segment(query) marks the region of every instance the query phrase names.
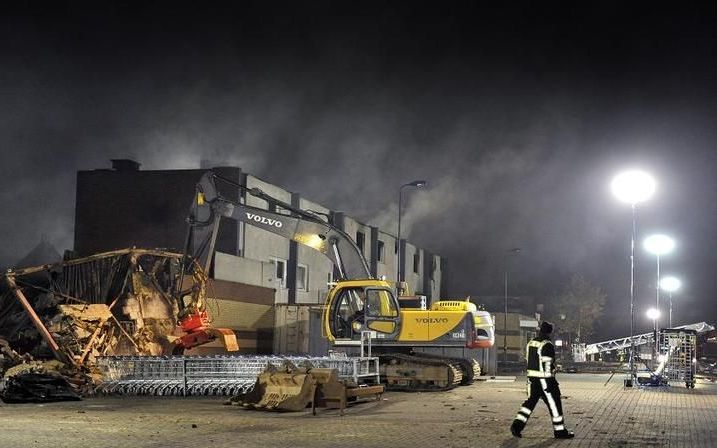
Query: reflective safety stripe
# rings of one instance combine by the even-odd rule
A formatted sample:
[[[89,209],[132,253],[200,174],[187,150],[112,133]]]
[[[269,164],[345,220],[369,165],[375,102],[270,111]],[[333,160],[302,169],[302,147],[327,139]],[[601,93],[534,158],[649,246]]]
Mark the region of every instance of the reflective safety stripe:
[[[538,370],[528,369],[528,376],[542,378],[552,377],[552,367],[553,357],[543,355],[542,353],[545,346],[553,343],[548,339],[541,341],[533,340],[529,341],[526,347],[526,359],[528,362],[528,367],[538,368]],[[530,364],[530,349],[535,349],[538,356],[538,365],[536,366]],[[532,373],[529,372],[539,372],[538,374]]]
[[[561,431],[565,429],[565,426],[561,424],[559,425],[554,425],[554,431]]]
[[[527,417],[526,417],[519,413],[519,414],[516,415],[515,419],[523,422],[527,422]]]
[[[527,376],[529,377],[544,378],[548,378],[552,377],[552,373],[546,373],[542,371],[536,370],[529,370],[531,369],[527,370]]]
[[[542,378],[540,381],[551,412],[551,414],[554,418],[560,416],[557,407],[555,400],[553,398],[551,393],[547,391],[547,382]]]
[[[529,351],[531,347],[537,349],[539,355],[542,344],[541,341],[530,340],[532,341],[529,341],[526,347],[526,360],[530,359],[529,358]]]
[[[525,407],[521,407],[520,412],[526,415],[527,416],[529,416],[532,412],[531,410]]]
[[[562,423],[563,421],[563,416],[558,416],[560,417],[553,417],[552,419],[553,423]]]

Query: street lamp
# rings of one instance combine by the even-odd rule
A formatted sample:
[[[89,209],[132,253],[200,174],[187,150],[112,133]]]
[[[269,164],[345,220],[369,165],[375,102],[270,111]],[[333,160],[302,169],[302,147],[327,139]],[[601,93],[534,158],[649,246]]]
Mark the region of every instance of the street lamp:
[[[669,328],[672,328],[672,293],[678,290],[681,286],[681,281],[677,278],[672,276],[668,276],[661,279],[659,283],[660,288],[668,292],[669,296]]]
[[[422,188],[427,185],[427,181],[423,180],[416,180],[402,185],[399,189],[398,221],[397,244],[397,295],[401,295],[402,289],[400,286],[402,269],[401,250],[401,226],[402,204],[402,195],[403,189],[407,187]]]
[[[657,263],[656,286],[656,307],[659,311],[660,305],[660,256],[668,254],[675,248],[675,243],[673,239],[668,236],[661,234],[655,234],[647,237],[643,243],[644,248],[650,253],[656,256]],[[655,334],[657,337],[657,332],[659,328],[658,320],[655,320]]]
[[[518,255],[522,249],[519,248],[513,248],[506,251],[504,255],[504,319],[503,340],[504,344],[503,349],[503,353],[504,363],[507,363],[507,325],[508,303],[508,257],[512,255]]]
[[[611,183],[611,190],[615,197],[620,201],[631,205],[632,215],[632,228],[630,252],[630,339],[631,343],[629,364],[630,376],[629,380],[625,380],[625,386],[632,387],[633,380],[636,376],[634,361],[634,281],[635,268],[634,251],[637,230],[636,221],[636,205],[651,198],[654,193],[656,186],[654,178],[647,173],[637,170],[632,170],[623,172],[615,176]]]

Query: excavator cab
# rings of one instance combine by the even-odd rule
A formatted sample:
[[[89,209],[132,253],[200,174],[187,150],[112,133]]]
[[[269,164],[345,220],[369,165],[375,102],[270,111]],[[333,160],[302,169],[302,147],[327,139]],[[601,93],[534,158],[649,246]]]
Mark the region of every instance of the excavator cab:
[[[400,316],[398,303],[391,289],[377,281],[363,280],[361,281],[347,281],[341,282],[329,292],[324,317],[324,329],[329,340],[344,339],[358,340],[362,331],[375,331],[377,338],[395,339],[400,332]]]

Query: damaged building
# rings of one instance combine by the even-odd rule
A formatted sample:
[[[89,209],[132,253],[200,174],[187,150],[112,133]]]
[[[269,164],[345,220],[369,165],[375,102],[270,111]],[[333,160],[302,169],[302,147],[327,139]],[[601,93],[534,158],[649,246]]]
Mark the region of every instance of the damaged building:
[[[4,374],[0,396],[11,401],[45,401],[49,399],[71,399],[90,392],[100,379],[105,356],[143,357],[182,354],[201,355],[231,352],[249,354],[327,354],[328,343],[322,332],[321,312],[329,288],[339,270],[325,254],[280,233],[269,232],[248,221],[226,219],[223,213],[206,220],[190,213],[190,204],[203,204],[205,183],[198,183],[209,170],[141,171],[138,163],[128,160],[113,160],[113,168],[78,172],[74,250],[66,253],[63,261],[35,266],[8,269],[0,287],[0,360]],[[238,167],[212,168],[212,175],[226,179],[218,193],[236,204],[244,204],[256,210],[279,212],[278,208],[309,210],[313,216],[325,216],[361,253],[366,275],[395,281],[398,255],[404,262],[401,279],[413,295],[406,298],[424,309],[440,296],[444,266],[441,258],[378,229],[242,172]],[[203,238],[194,238],[195,226],[210,228],[214,229]]]
[[[222,218],[214,260],[208,272],[215,299],[214,325],[234,329],[242,353],[325,353],[327,346],[320,334],[320,307],[324,303],[328,283],[334,278],[332,263],[319,252],[254,226]],[[123,247],[159,247],[181,252],[187,235],[186,217],[199,179],[210,168],[182,170],[140,170],[140,163],[130,160],[113,160],[112,168],[78,172],[75,229],[75,252],[78,257]],[[364,223],[247,173],[236,167],[210,167],[218,173],[249,189],[258,188],[275,198],[298,207],[331,217],[335,225],[351,236],[362,251],[374,276],[383,276],[392,281],[396,279],[397,261],[396,247],[400,248],[404,265],[402,272],[410,293],[425,297],[428,304],[441,296],[444,259],[402,239],[399,246],[392,234]],[[230,185],[223,185],[222,195],[232,200],[265,209],[275,206]],[[220,344],[215,342],[196,348],[195,353],[209,353],[222,351]]]
[[[21,401],[73,398],[76,393],[90,390],[98,375],[94,369],[98,357],[122,355],[157,356],[183,353],[191,355],[233,352],[246,354],[295,353],[325,354],[328,346],[321,332],[321,311],[335,267],[323,254],[301,244],[241,222],[221,218],[212,263],[202,267],[185,254],[188,214],[197,183],[207,169],[159,171],[144,171],[132,160],[113,160],[113,168],[78,172],[74,250],[59,261],[57,252],[48,250],[46,240],[37,246],[53,256],[43,264],[27,267],[27,263],[39,263],[36,256],[27,258],[4,274],[0,286],[0,374],[4,375],[5,398]],[[426,305],[439,298],[444,261],[438,256],[380,230],[245,173],[236,167],[211,168],[243,188],[224,185],[220,194],[237,202],[276,212],[268,202],[245,193],[247,189],[259,188],[272,197],[297,207],[329,217],[336,226],[351,236],[366,258],[372,276],[396,279],[397,250],[401,251],[403,278],[409,289]]]

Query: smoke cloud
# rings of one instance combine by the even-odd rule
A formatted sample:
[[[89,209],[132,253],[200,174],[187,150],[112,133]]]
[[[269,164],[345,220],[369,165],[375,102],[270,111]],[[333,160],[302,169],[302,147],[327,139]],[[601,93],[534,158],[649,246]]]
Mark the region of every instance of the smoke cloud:
[[[695,310],[715,311],[705,302],[717,289],[705,267],[716,261],[710,235],[716,223],[711,197],[714,193],[715,94],[714,77],[713,47],[702,45],[678,52],[661,39],[655,46],[621,27],[618,39],[632,44],[609,50],[588,36],[601,28],[587,15],[575,18],[585,29],[562,29],[572,38],[556,39],[529,10],[447,10],[408,19],[401,5],[367,8],[370,18],[343,12],[319,2],[302,11],[292,6],[284,16],[250,3],[243,12],[209,9],[196,18],[191,10],[163,19],[160,3],[138,12],[117,8],[53,11],[44,16],[28,9],[4,20],[0,39],[5,42],[0,80],[0,144],[3,148],[0,265],[12,265],[45,236],[60,250],[72,247],[76,171],[109,167],[109,158],[134,158],[146,169],[198,168],[202,159],[234,166],[393,233],[396,229],[398,187],[415,179],[428,179],[428,189],[404,190],[403,234],[415,243],[449,259],[451,295],[501,295],[506,250],[520,246],[522,254],[509,262],[515,294],[549,298],[573,272],[582,274],[609,293],[609,315],[601,329],[604,335],[622,335],[628,283],[629,210],[611,199],[607,186],[612,175],[625,166],[640,166],[661,179],[657,199],[640,210],[640,230],[667,229],[680,239],[680,249],[665,265],[690,277],[678,321],[703,320]],[[640,304],[651,303],[652,259],[639,255]],[[676,29],[663,29],[661,15],[644,24],[674,37]]]

